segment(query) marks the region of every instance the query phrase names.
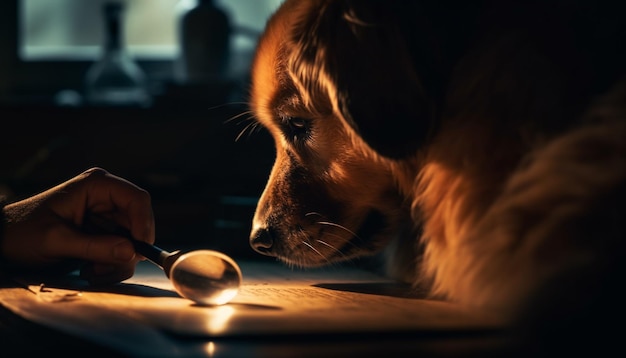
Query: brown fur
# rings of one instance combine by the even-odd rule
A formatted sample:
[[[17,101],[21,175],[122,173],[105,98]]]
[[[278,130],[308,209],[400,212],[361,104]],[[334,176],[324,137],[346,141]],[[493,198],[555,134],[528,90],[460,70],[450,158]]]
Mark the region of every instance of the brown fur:
[[[271,132],[276,144],[276,160],[254,217],[251,244],[256,250],[294,265],[310,267],[346,260],[392,248],[390,272],[417,285],[428,286],[432,296],[511,315],[527,305],[548,282],[569,273],[598,267],[597,262],[619,262],[624,249],[626,184],[626,87],[624,83],[624,28],[617,9],[604,2],[597,6],[572,2],[460,2],[287,0],[270,20],[258,48],[252,69],[251,106],[259,122]]]

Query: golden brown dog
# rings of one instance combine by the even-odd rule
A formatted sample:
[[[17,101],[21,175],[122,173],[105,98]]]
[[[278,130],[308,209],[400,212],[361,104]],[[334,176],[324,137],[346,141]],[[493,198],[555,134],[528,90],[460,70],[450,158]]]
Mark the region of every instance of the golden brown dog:
[[[560,283],[559,298],[599,290],[598,278],[614,271],[624,254],[626,183],[626,86],[624,77],[626,47],[623,14],[617,2],[531,1],[459,1],[287,0],[269,21],[259,43],[252,69],[251,107],[258,121],[273,135],[277,158],[253,219],[251,245],[257,251],[296,266],[313,267],[387,251],[390,274],[428,288],[432,296],[511,315],[545,297],[555,281]],[[566,281],[582,272],[586,275],[585,281]]]

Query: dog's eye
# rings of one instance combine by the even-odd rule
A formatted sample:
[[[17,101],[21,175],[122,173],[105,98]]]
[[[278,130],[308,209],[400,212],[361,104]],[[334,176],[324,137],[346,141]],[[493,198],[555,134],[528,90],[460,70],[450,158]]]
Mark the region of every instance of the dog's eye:
[[[296,117],[290,117],[289,119],[290,125],[294,127],[299,129],[307,127],[306,126],[306,122],[304,119]]]
[[[285,116],[281,118],[281,123],[286,137],[296,143],[307,139],[310,133],[310,125],[309,120],[299,117],[295,117]]]

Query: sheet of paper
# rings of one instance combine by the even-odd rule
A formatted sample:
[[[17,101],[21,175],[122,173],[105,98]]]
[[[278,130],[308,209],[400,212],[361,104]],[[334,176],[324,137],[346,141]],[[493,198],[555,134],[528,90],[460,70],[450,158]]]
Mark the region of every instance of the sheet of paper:
[[[146,348],[163,355],[175,355],[180,352],[180,341],[173,337],[213,338],[251,336],[374,332],[395,331],[477,330],[497,328],[497,321],[452,304],[422,299],[407,287],[366,271],[348,267],[308,270],[292,270],[278,263],[240,262],[244,281],[237,296],[228,304],[215,307],[203,307],[178,296],[163,271],[147,262],[140,264],[134,277],[116,286],[98,291],[72,278],[57,282],[25,282],[28,288],[0,289],[0,303],[27,319],[137,354],[152,354]],[[140,347],[142,352],[131,351]]]

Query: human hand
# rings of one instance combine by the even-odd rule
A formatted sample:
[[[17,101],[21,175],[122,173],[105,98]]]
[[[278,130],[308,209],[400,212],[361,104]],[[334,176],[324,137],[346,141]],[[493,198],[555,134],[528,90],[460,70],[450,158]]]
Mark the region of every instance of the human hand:
[[[81,229],[85,213],[90,212],[106,217],[129,229],[135,239],[154,244],[155,236],[154,220],[149,193],[130,182],[114,175],[101,168],[92,168],[67,181],[36,195],[5,206],[3,212],[5,222],[4,233],[0,238],[0,257],[7,268],[14,272],[41,273],[67,273],[79,268],[78,263],[84,263],[81,268],[81,276],[93,284],[105,284],[119,282],[131,277],[134,273],[136,263],[144,258],[135,253],[132,243],[128,239],[113,235],[98,235],[88,234]]]

